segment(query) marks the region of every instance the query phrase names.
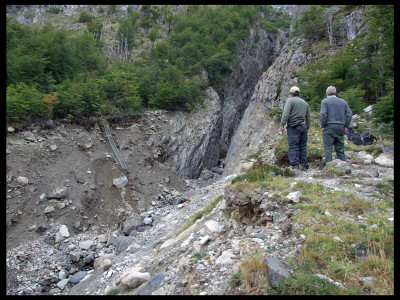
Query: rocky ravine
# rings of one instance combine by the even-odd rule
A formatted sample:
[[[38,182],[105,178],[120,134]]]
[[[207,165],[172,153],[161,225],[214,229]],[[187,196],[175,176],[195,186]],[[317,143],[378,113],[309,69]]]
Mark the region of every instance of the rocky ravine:
[[[230,289],[227,280],[247,253],[257,248],[268,250],[271,258],[284,262],[287,255],[295,253],[305,237],[291,233],[290,216],[297,212],[291,208],[296,199],[276,199],[269,196],[268,191],[255,191],[251,197],[268,218],[259,224],[257,218],[245,221],[233,213],[236,202],[231,190],[225,188],[232,178],[246,166],[244,158],[264,150],[263,161],[270,163],[274,161],[273,146],[279,138],[279,126],[267,117],[268,110],[282,105],[290,86],[297,83],[291,72],[303,66],[311,57],[302,53],[301,40],[293,39],[283,46],[276,61],[260,78],[253,93],[251,83],[235,94],[228,87],[218,95],[210,89],[205,108],[192,114],[157,112],[126,118],[109,118],[111,132],[126,166],[126,172],[121,171],[102,129],[97,125],[88,131],[82,126],[57,124],[47,129],[34,126],[24,131],[8,134],[6,142],[6,178],[7,274],[6,278],[7,294],[102,294],[125,287],[121,293],[157,294],[227,294],[242,293]],[[339,167],[352,169],[363,183],[355,184],[337,179],[327,181],[318,169],[298,174],[295,180],[321,182],[329,188],[350,190],[372,201],[378,201],[372,194],[377,183],[386,178],[393,178],[393,160],[367,156],[360,152],[348,154],[354,158],[354,163]],[[174,236],[188,218],[222,194],[223,199],[215,210],[177,237]],[[282,278],[291,272],[281,263],[272,260],[275,264],[268,266]],[[346,24],[346,28],[355,29],[355,35],[361,30],[351,17]],[[236,94],[243,97],[244,104],[235,102]],[[268,210],[268,203],[273,203],[274,210]],[[268,37],[262,38],[261,43],[267,44]],[[233,71],[232,84],[238,75]],[[393,218],[393,212],[388,212],[388,218]]]

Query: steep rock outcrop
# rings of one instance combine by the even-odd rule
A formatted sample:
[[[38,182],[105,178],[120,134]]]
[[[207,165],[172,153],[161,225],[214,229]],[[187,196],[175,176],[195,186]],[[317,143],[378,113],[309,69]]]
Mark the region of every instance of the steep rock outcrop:
[[[189,178],[198,178],[203,168],[210,169],[218,164],[219,152],[219,142],[222,118],[221,117],[221,109],[219,97],[213,89],[208,89],[208,97],[204,102],[204,107],[198,109],[194,112],[190,114],[177,114],[170,122],[172,129],[172,133],[176,135],[177,149],[173,156],[173,161],[177,170],[180,174]]]
[[[249,103],[256,84],[263,72],[268,66],[273,57],[277,56],[280,50],[280,43],[282,40],[281,34],[275,35],[269,34],[257,26],[251,29],[249,38],[243,40],[239,43],[238,50],[239,55],[236,60],[236,64],[232,72],[228,78],[222,89],[218,92],[220,96],[222,104],[222,127],[220,143],[221,143],[221,149],[220,158],[225,157],[232,138]]]

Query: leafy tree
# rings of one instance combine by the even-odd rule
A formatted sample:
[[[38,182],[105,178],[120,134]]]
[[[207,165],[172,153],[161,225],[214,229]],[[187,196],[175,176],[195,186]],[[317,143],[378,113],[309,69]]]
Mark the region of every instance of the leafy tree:
[[[299,33],[305,38],[312,41],[318,41],[326,36],[326,29],[324,21],[325,21],[324,16],[323,18],[324,8],[317,5],[312,5],[309,9],[305,10],[297,21],[295,21],[294,28],[294,32]]]
[[[157,6],[153,5],[142,5],[140,11],[141,9],[141,17],[140,26],[146,29],[149,29],[154,24],[155,24],[158,19],[160,15],[159,9]]]
[[[64,118],[69,115],[72,118],[76,118],[76,119],[89,117],[95,115],[98,111],[101,104],[104,100],[106,96],[102,85],[102,81],[97,78],[97,74],[93,73],[86,76],[82,76],[74,79],[74,81],[68,79],[58,86],[58,96],[59,102],[55,104],[53,112],[55,117],[60,118]]]
[[[155,26],[153,27],[149,30],[148,35],[147,35],[151,42],[154,47],[154,43],[156,39],[160,37],[159,30],[158,26]]]
[[[78,62],[76,72],[81,73],[96,71],[103,73],[106,68],[106,64],[105,57],[101,53],[98,45],[92,34],[91,34],[86,30],[81,34],[71,37],[71,44],[74,49],[76,58]]]
[[[167,33],[167,35],[168,37],[172,29],[172,27],[176,19],[176,18],[170,6],[168,5],[163,5],[160,12],[161,16],[162,24],[166,27]]]
[[[101,32],[103,28],[103,25],[101,21],[99,20],[94,20],[96,19],[92,20],[91,20],[88,25],[88,31],[94,35],[95,39],[99,40],[101,36]]]
[[[51,119],[53,116],[53,108],[56,103],[59,103],[59,101],[57,98],[57,92],[53,92],[53,93],[43,95],[43,101],[44,101],[50,116]]]
[[[373,106],[373,116],[376,118],[375,123],[387,123],[394,122],[394,79],[390,78],[386,84],[388,92],[386,96],[380,98],[380,101]]]
[[[139,16],[139,12],[135,11],[131,13],[126,17],[121,20],[118,30],[118,37],[122,36],[127,39],[128,47],[132,48],[134,44],[135,40],[138,36],[138,30],[139,24],[137,23]]]

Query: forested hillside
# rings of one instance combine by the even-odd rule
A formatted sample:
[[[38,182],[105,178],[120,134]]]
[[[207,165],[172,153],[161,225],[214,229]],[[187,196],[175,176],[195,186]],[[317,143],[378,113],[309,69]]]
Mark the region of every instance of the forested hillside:
[[[252,6],[197,6],[147,5],[128,7],[126,11],[119,11],[117,5],[93,6],[90,11],[82,10],[81,15],[65,19],[58,6],[46,5],[44,9],[49,21],[39,24],[22,25],[9,16],[6,23],[7,111],[7,122],[25,123],[55,119],[75,119],[106,115],[139,113],[145,109],[192,110],[204,99],[206,87],[211,86],[217,91],[231,70],[237,53],[238,41],[249,35],[249,29],[257,23],[271,35],[281,30],[288,31],[291,18],[288,13],[268,5]],[[290,35],[305,37],[309,42],[309,52],[319,53],[317,59],[299,74],[303,96],[308,100],[313,108],[318,108],[320,99],[327,82],[337,86],[343,98],[347,99],[356,114],[369,104],[379,102],[374,111],[378,122],[389,123],[393,121],[393,75],[394,11],[393,6],[367,6],[364,20],[368,29],[361,35],[344,45],[340,43],[343,30],[335,20],[357,7],[348,5],[333,13],[328,19],[325,15],[329,5],[309,7],[294,23]],[[74,24],[73,29],[65,29],[67,24]],[[330,51],[339,47],[340,51]]]
[[[259,22],[269,32],[276,33],[278,28],[287,29],[289,25],[288,16],[267,6],[188,6],[179,10],[175,7],[142,5],[134,10],[130,6],[125,13],[116,14],[116,6],[98,7],[99,15],[95,17],[86,11],[82,11],[78,19],[72,21],[81,25],[78,30],[56,29],[51,22],[39,25],[22,25],[11,19],[7,18],[7,121],[12,122],[28,122],[40,120],[64,118],[72,119],[104,115],[139,112],[145,109],[192,110],[204,98],[207,85],[218,89],[231,69],[236,53],[238,41],[248,35],[250,27]],[[110,41],[108,20],[114,29],[116,40]],[[57,8],[48,7],[48,14],[58,14]]]

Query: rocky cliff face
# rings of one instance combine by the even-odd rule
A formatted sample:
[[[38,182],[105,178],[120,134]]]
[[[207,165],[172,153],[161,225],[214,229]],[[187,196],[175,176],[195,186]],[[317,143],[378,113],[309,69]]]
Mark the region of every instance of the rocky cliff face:
[[[219,93],[221,99],[222,109],[222,126],[220,142],[221,146],[220,156],[225,157],[234,134],[237,129],[252,96],[256,84],[261,75],[268,66],[268,62],[274,57],[278,55],[281,46],[282,34],[276,35],[270,35],[260,28],[251,28],[249,39],[240,42],[238,49],[239,57],[238,55],[236,66],[224,86]]]

